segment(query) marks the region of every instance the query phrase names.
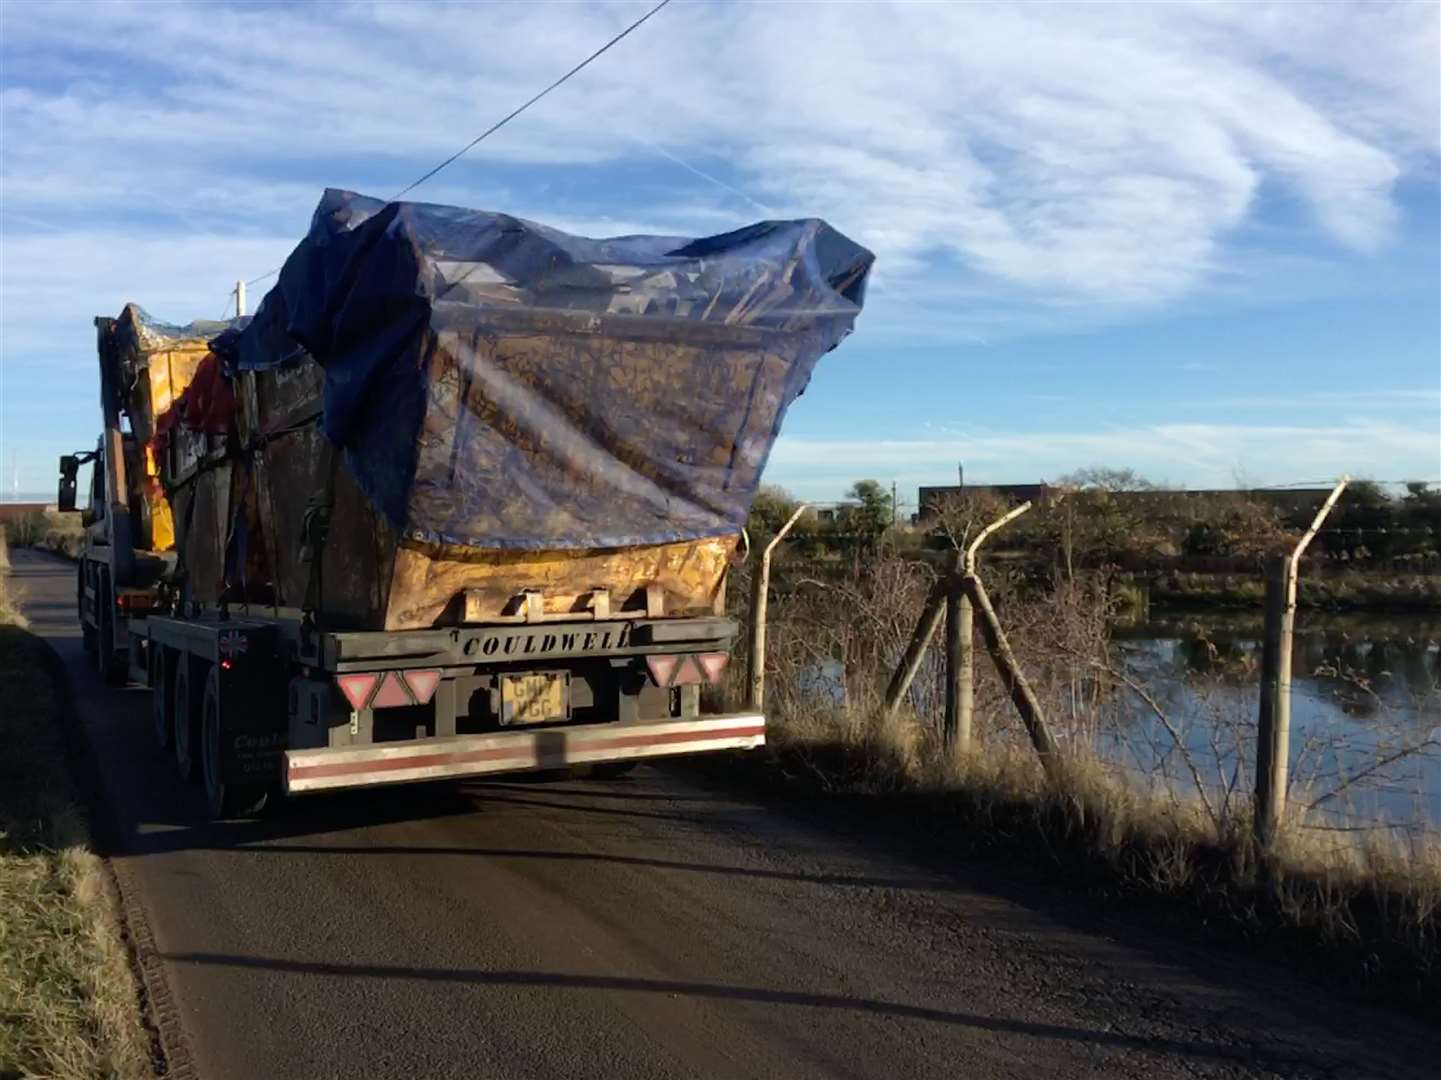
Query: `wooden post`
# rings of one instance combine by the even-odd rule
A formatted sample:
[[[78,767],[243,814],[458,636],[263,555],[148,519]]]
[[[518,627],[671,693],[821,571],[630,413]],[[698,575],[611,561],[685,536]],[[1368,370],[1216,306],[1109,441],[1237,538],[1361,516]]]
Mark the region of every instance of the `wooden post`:
[[[1287,780],[1289,732],[1289,661],[1286,665],[1286,706],[1282,708],[1282,656],[1289,654],[1290,637],[1283,629],[1288,559],[1281,554],[1268,559],[1265,568],[1265,603],[1256,770],[1255,836],[1262,845],[1269,844],[1279,824],[1283,810]]]
[[[893,715],[911,685],[925,652],[939,625],[946,606],[946,579],[942,579],[931,590],[906,650],[889,683],[884,700],[884,711],[888,717]]]
[[[958,739],[960,699],[962,693],[960,615],[959,609],[962,596],[958,580],[953,577],[946,585],[945,614],[945,655],[946,659],[945,706],[942,732],[944,749],[949,753],[954,753]]]
[[[748,657],[748,685],[747,708],[752,711],[761,711],[764,705],[765,659],[768,594],[771,556],[775,547],[788,533],[810,504],[801,503],[764,549],[753,585],[751,615],[750,647]]]
[[[964,752],[970,748],[974,703],[973,604],[962,588],[960,577],[955,575],[948,584],[945,603],[946,621],[946,689],[943,743],[949,753]]]
[[[1348,476],[1342,476],[1315,516],[1312,523],[1289,555],[1271,557],[1266,564],[1265,622],[1263,644],[1256,772],[1255,836],[1264,847],[1273,840],[1284,813],[1288,783],[1291,688],[1294,631],[1300,559],[1350,481]]]
[[[1032,743],[1048,776],[1054,778],[1059,767],[1059,753],[1058,746],[1045,720],[1040,703],[1022,672],[981,582],[975,574],[966,574],[962,579],[962,587],[970,598],[978,615],[983,639],[1005,687],[1020,715]]]

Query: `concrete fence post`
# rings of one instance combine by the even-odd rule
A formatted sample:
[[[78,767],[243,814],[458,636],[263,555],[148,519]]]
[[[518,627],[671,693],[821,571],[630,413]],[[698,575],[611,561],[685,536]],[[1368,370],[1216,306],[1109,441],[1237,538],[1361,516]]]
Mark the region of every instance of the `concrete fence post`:
[[[1266,589],[1258,731],[1254,833],[1258,842],[1265,847],[1273,841],[1284,815],[1288,783],[1293,645],[1300,559],[1350,481],[1348,476],[1342,476],[1291,553],[1268,558],[1265,570]]]
[[[764,706],[765,676],[765,661],[768,597],[771,558],[774,550],[810,505],[802,502],[763,550],[753,585],[751,612],[750,643],[748,658],[747,709],[760,712]]]

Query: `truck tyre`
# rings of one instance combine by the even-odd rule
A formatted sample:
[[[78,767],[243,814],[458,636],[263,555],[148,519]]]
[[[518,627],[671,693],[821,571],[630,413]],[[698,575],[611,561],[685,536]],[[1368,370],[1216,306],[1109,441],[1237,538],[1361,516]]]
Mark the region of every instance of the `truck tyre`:
[[[102,573],[99,577],[97,604],[98,625],[96,663],[97,671],[106,685],[118,685],[126,681],[126,664],[122,661],[117,661],[115,640],[114,609],[110,594],[109,574]]]
[[[173,698],[173,724],[175,761],[181,778],[189,783],[197,776],[196,750],[200,737],[200,725],[204,691],[204,664],[183,654],[176,659]]]
[[[87,562],[82,558],[78,563],[77,578],[77,614],[82,630],[82,644],[85,652],[93,654],[97,651],[96,630],[86,621],[84,600]]]
[[[231,818],[259,813],[266,804],[268,791],[261,785],[240,785],[223,782],[221,704],[218,671],[212,667],[206,680],[202,710],[202,736],[201,761],[208,813],[213,818]]]
[[[173,745],[174,725],[174,682],[170,668],[168,649],[152,640],[150,647],[149,682],[151,693],[153,731],[158,745],[162,751],[169,751]]]

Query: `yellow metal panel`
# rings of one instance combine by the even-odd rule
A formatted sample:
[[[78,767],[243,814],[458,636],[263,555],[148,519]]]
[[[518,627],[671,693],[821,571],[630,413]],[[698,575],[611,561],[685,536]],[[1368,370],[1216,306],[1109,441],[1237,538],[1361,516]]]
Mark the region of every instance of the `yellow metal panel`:
[[[144,496],[150,509],[152,551],[171,551],[175,545],[174,521],[171,509],[160,482],[158,467],[152,447],[147,444],[144,449],[145,463]]]

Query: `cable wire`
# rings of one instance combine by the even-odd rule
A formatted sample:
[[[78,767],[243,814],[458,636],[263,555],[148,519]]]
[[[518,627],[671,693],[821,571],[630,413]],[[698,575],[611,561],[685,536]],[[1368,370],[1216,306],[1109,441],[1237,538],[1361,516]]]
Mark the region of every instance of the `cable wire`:
[[[473,139],[463,147],[389,198],[388,202],[394,202],[430,179],[470,151],[474,147],[567,81],[625,38],[669,4],[672,0],[662,0],[651,9],[550,84]],[[283,267],[278,266],[246,282],[247,286],[257,284],[278,273]]]
[[[390,201],[395,201],[432,177],[461,157],[489,136],[575,75],[651,18],[672,1],[662,0],[657,5],[549,85],[487,129],[459,150],[391,197]]]

